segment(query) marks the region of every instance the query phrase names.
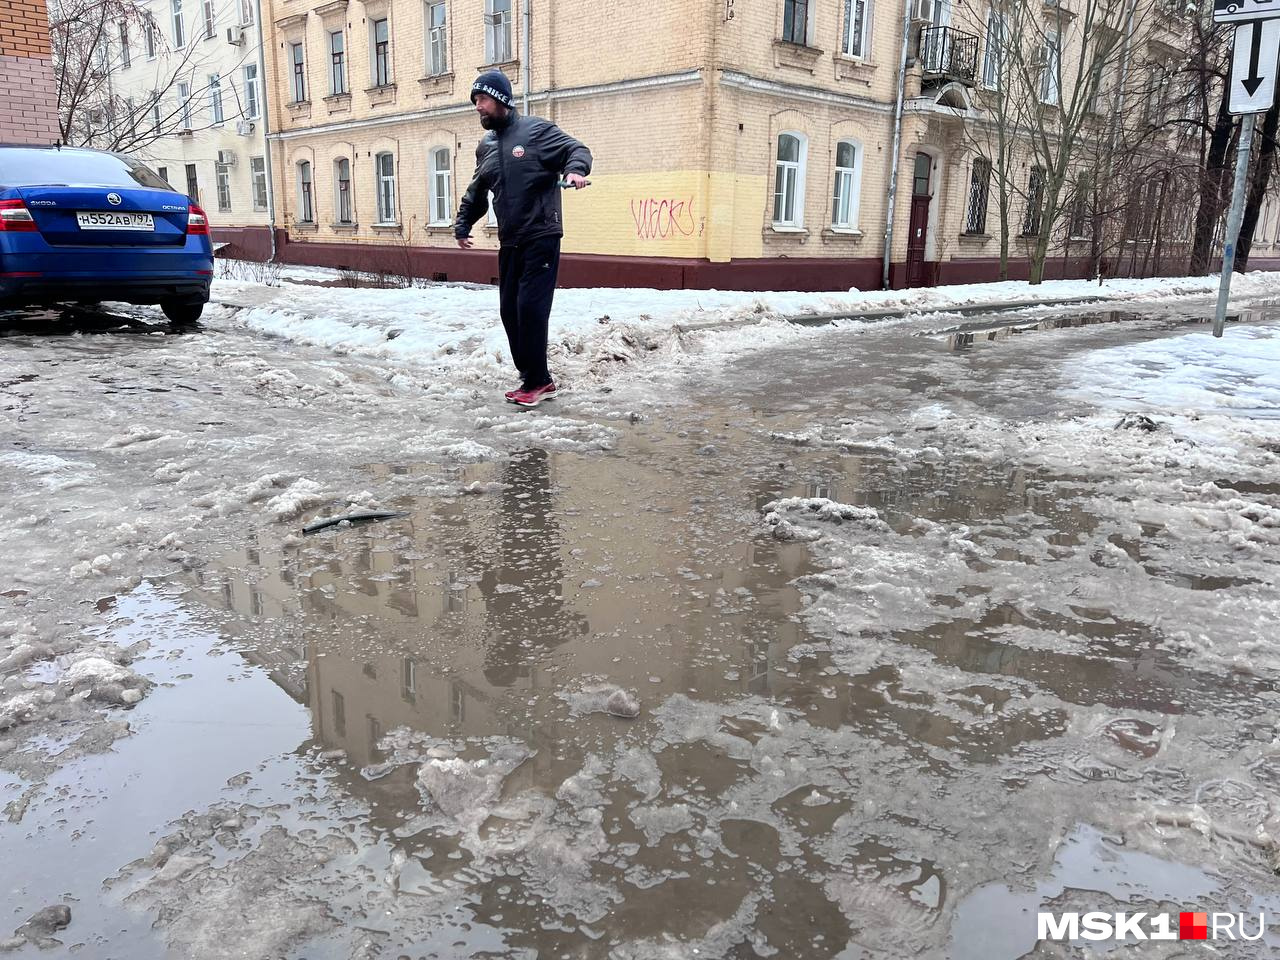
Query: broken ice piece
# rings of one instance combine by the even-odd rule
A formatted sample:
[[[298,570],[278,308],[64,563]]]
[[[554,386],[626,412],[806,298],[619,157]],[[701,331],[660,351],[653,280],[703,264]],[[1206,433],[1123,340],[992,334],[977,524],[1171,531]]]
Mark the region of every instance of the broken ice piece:
[[[637,717],[640,711],[640,706],[638,701],[624,690],[618,689],[608,699],[605,706],[606,711],[612,716],[631,719]]]

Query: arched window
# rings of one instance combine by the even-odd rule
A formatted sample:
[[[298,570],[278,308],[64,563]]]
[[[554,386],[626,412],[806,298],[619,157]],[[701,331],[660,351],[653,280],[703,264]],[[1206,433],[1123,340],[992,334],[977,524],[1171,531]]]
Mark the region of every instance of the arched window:
[[[378,154],[375,159],[378,223],[383,224],[396,224],[396,182],[394,156],[388,152]]]
[[[430,154],[430,223],[434,225],[445,225],[451,223],[452,201],[451,160],[449,147],[440,147],[432,150]]]
[[[774,226],[796,228],[802,226],[803,212],[804,170],[807,141],[803,134],[793,133],[784,133],[779,136],[777,153],[773,220]]]
[[[307,161],[301,161],[297,164],[298,176],[299,202],[298,213],[298,222],[311,223],[315,221],[314,212],[312,174],[311,163]]]
[[[844,139],[837,142],[833,199],[832,226],[835,230],[857,230],[860,195],[863,155],[861,144],[854,140]]]

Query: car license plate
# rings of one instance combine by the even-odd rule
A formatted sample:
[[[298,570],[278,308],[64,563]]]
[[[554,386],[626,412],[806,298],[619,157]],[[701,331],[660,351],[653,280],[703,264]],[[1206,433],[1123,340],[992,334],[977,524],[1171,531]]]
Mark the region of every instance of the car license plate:
[[[77,223],[81,230],[109,230],[154,231],[153,216],[149,213],[112,211],[83,211],[76,214]]]

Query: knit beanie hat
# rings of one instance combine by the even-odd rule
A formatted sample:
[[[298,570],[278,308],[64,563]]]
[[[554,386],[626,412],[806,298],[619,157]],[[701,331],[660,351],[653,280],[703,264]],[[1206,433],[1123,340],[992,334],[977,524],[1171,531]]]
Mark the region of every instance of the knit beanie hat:
[[[512,107],[514,102],[511,85],[505,74],[498,70],[491,70],[478,76],[472,86],[470,99],[474,103],[478,95],[485,94],[506,107]]]

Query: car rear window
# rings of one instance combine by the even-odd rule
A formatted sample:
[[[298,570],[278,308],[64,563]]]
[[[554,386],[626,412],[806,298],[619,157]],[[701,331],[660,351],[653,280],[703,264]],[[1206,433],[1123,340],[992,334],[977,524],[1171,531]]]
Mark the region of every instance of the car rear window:
[[[0,184],[7,186],[48,185],[76,185],[132,187],[140,186],[170,190],[171,186],[141,163],[111,154],[71,150],[6,148],[0,150]]]

